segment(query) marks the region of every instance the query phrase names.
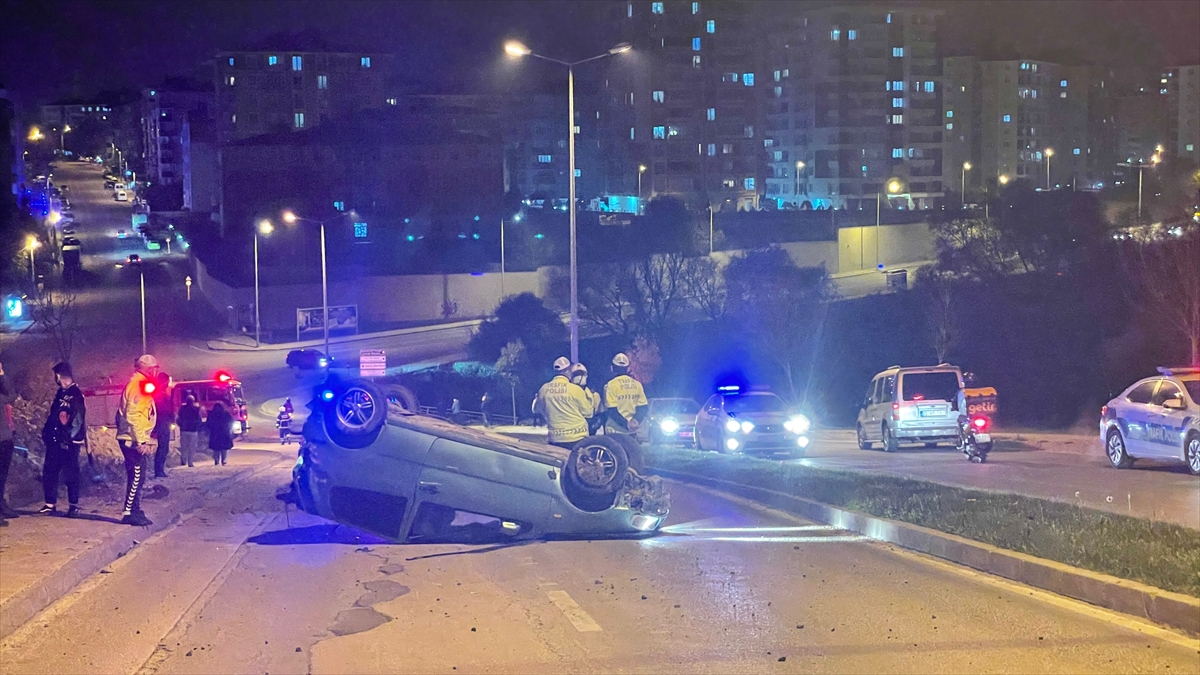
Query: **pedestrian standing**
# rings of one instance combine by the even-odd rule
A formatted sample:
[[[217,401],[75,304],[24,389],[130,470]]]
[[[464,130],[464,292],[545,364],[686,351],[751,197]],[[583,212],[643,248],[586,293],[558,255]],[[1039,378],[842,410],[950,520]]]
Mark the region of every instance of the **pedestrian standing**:
[[[214,465],[225,465],[227,460],[228,452],[233,446],[233,435],[232,426],[234,422],[232,416],[225,408],[221,402],[215,402],[209,412],[207,422],[209,437],[208,445],[214,460]]]
[[[67,488],[69,503],[67,517],[79,516],[80,482],[79,460],[81,448],[86,441],[86,414],[83,393],[73,379],[73,374],[69,363],[61,362],[52,367],[58,387],[42,431],[42,437],[45,447],[43,482],[45,503],[38,513],[49,515],[57,514],[57,502],[60,475]]]
[[[160,372],[156,379],[156,389],[154,393],[156,416],[155,434],[157,443],[154,459],[154,478],[167,478],[165,467],[170,450],[170,444],[175,417],[171,400],[170,383],[170,377],[165,373]]]
[[[154,356],[145,353],[135,361],[135,370],[121,395],[115,422],[118,443],[122,451],[127,477],[126,499],[122,523],[138,526],[147,526],[153,524],[140,509],[140,493],[144,480],[144,460],[155,452],[152,438],[156,423],[156,409],[153,395],[157,387],[156,381],[158,362]]]
[[[485,391],[483,395],[482,395],[480,407],[483,423],[485,427],[491,427],[490,418],[490,409],[492,400],[489,393]]]
[[[279,432],[280,444],[286,444],[290,436],[291,432],[292,417],[291,413],[286,406],[280,406],[278,413],[276,423]]]
[[[5,498],[5,487],[10,466],[15,449],[14,431],[15,427],[12,411],[12,403],[16,398],[15,391],[9,383],[3,369],[4,364],[0,363],[0,526],[7,526],[7,519],[15,518],[20,515],[10,508]]]
[[[181,466],[194,467],[193,458],[199,443],[199,431],[202,420],[199,407],[196,402],[195,396],[189,392],[183,404],[180,408],[176,416],[180,434]]]

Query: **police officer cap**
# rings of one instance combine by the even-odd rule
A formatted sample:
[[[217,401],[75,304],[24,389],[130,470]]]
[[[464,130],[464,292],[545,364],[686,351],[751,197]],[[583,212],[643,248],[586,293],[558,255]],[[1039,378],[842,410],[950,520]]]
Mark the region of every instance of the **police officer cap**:
[[[566,357],[558,357],[553,363],[553,368],[556,373],[561,373],[570,368],[571,364],[570,360]]]
[[[619,353],[614,356],[612,361],[612,365],[619,367],[629,367],[630,361],[627,355],[623,353]]]
[[[574,375],[580,374],[587,375],[588,371],[585,365],[581,363],[576,363],[571,366],[571,373]]]
[[[152,355],[148,354],[144,354],[135,361],[135,366],[144,367],[157,367],[158,365],[157,359]]]

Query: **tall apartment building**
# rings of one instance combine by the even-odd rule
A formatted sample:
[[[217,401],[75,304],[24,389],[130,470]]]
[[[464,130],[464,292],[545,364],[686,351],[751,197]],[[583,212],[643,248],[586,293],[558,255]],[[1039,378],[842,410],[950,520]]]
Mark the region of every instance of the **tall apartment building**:
[[[766,195],[780,207],[872,209],[881,192],[886,206],[930,209],[944,196],[942,104],[944,93],[937,43],[937,11],[880,4],[848,4],[809,9],[789,3],[772,4],[764,72],[766,131],[763,143],[770,169]],[[887,196],[887,185],[896,179],[902,187],[899,194]]]
[[[146,179],[157,183],[171,185],[180,184],[183,180],[184,149],[182,139],[184,126],[190,114],[195,113],[203,118],[212,115],[213,97],[211,87],[203,84],[177,81],[158,87],[143,90],[141,105],[142,148]]]
[[[220,140],[224,143],[288,129],[297,130],[313,127],[330,118],[347,116],[357,111],[395,105],[395,94],[390,91],[394,57],[383,54],[314,52],[310,51],[231,51],[218,53],[215,65],[215,97]]]
[[[606,89],[612,102],[607,118],[607,127],[627,140],[624,156],[630,167],[607,166],[604,171],[620,173],[620,183],[638,178],[638,165],[647,167],[642,174],[643,196],[672,195],[682,198],[694,208],[741,209],[757,207],[764,188],[765,162],[763,120],[759,103],[763,88],[770,85],[761,67],[761,36],[764,30],[762,3],[738,1],[630,0],[613,4],[613,18],[619,39],[634,45],[631,58],[612,58],[607,65]],[[580,126],[593,123],[581,115]]]
[[[1176,71],[1176,83],[1178,94],[1176,151],[1180,157],[1189,158],[1195,165],[1200,165],[1200,65],[1179,67]]]

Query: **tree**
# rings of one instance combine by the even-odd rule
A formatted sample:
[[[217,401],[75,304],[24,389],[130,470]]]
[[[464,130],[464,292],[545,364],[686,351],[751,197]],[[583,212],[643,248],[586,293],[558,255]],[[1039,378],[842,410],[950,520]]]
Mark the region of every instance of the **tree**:
[[[927,317],[931,325],[932,344],[938,363],[946,363],[951,352],[958,346],[961,334],[954,290],[954,283],[950,274],[933,266],[925,266],[918,271],[915,289],[921,294]]]
[[[711,258],[695,258],[690,261],[684,281],[686,290],[690,300],[702,310],[709,319],[718,320],[725,318],[727,293],[721,271]]]
[[[80,326],[80,321],[75,303],[76,293],[50,290],[44,293],[32,308],[33,318],[36,324],[42,328],[51,339],[57,356],[60,361],[70,361]]]
[[[511,343],[519,341],[530,353],[543,357],[548,364],[556,356],[551,353],[567,340],[567,330],[557,313],[547,308],[540,299],[530,292],[504,298],[496,310],[494,319],[484,322],[470,341],[467,348],[469,356],[473,359],[487,363],[493,363],[499,359],[504,348]]]
[[[1190,344],[1190,364],[1200,366],[1200,262],[1200,232],[1193,231],[1177,239],[1132,246],[1124,251],[1123,261],[1141,310],[1154,320],[1160,322]]]
[[[582,266],[580,270],[579,289],[580,317],[612,334],[630,338],[643,334],[655,335],[676,318],[685,305],[691,266],[696,262],[680,253],[666,253],[645,256],[632,262]]]
[[[657,344],[645,336],[635,338],[634,343],[628,354],[630,361],[629,373],[642,384],[648,384],[653,381],[662,365],[662,359]]]
[[[794,399],[799,393],[799,383],[811,373],[827,305],[835,295],[824,267],[799,268],[784,249],[773,246],[746,253],[731,260],[725,271],[730,316],[738,321],[764,359],[777,365],[784,376]]]

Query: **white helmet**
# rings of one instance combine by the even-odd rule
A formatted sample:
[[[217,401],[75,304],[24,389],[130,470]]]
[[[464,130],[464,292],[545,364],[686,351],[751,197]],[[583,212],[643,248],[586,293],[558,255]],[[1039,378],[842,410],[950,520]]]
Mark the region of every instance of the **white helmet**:
[[[617,353],[614,357],[612,361],[612,365],[619,367],[629,367],[630,363],[629,357],[623,353]]]
[[[558,357],[553,363],[553,368],[556,373],[562,373],[566,371],[570,368],[571,364],[570,360],[566,357]]]

